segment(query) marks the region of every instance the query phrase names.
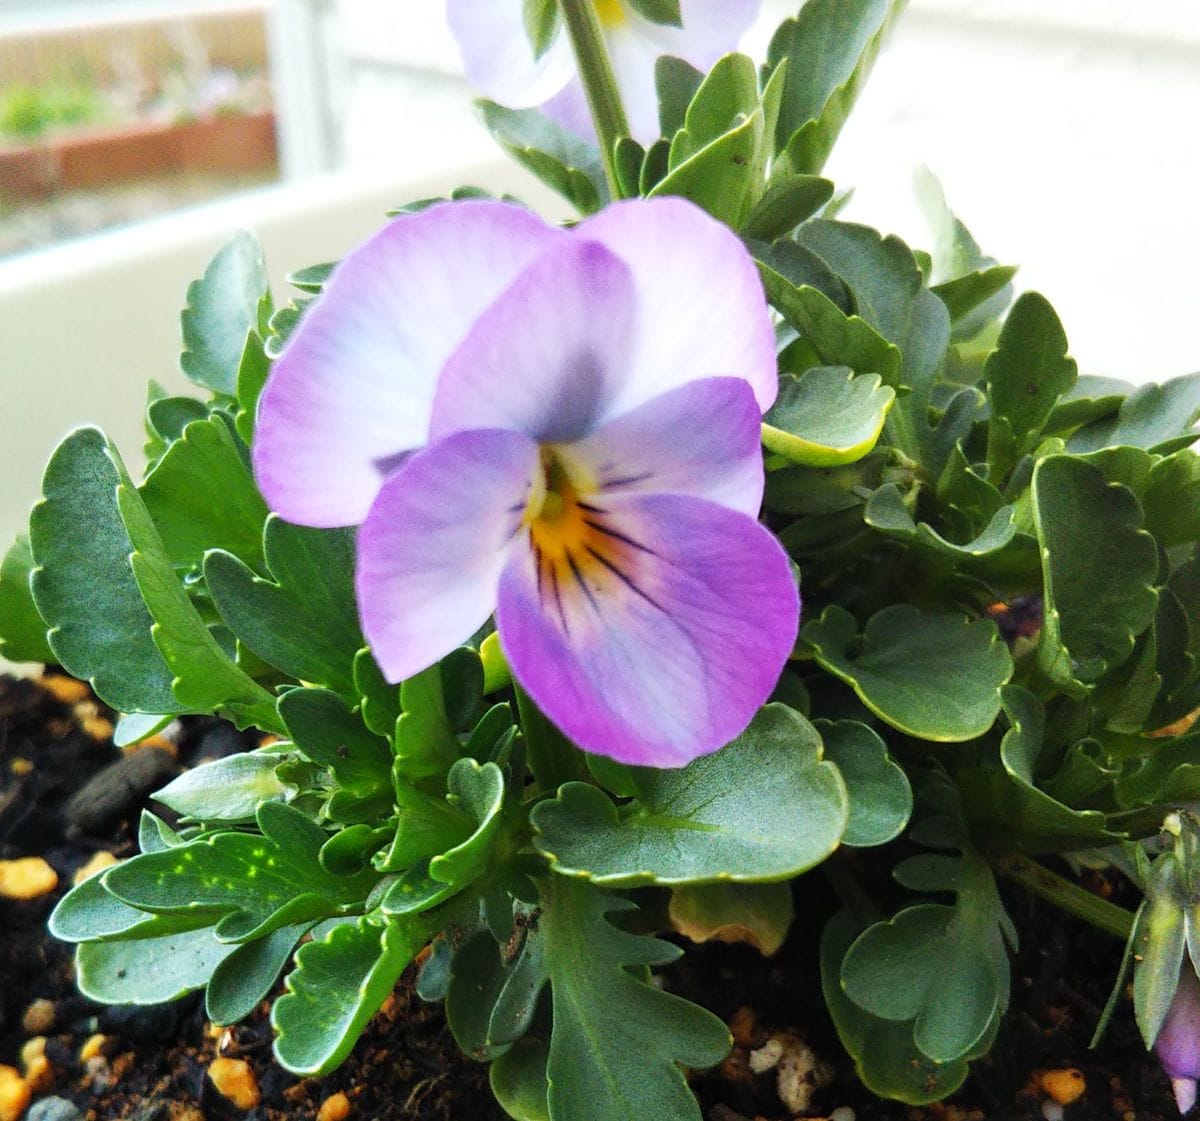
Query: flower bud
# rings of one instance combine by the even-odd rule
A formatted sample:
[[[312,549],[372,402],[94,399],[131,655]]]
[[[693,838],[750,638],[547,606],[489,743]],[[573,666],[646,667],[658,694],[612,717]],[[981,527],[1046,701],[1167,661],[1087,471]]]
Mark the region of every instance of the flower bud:
[[[1197,1101],[1197,1081],[1200,1077],[1200,982],[1189,959],[1184,958],[1178,984],[1162,1028],[1155,1042],[1155,1050],[1164,1070],[1171,1082],[1180,1112],[1186,1114]]]

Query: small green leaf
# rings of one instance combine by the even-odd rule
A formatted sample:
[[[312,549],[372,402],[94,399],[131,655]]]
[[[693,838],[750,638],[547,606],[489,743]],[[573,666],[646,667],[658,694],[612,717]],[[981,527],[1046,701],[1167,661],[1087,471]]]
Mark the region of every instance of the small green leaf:
[[[552,862],[557,872],[609,886],[787,879],[817,864],[838,846],[847,820],[846,793],[835,767],[821,759],[821,739],[809,721],[786,706],[772,703],[761,710],[744,733],[721,751],[699,758],[681,770],[636,770],[637,801],[621,812],[601,790],[583,783],[566,783],[555,800],[539,803],[530,815],[538,834],[535,844]]]
[[[950,541],[926,523],[914,521],[898,488],[889,483],[875,491],[867,503],[863,519],[874,529],[925,553],[930,557],[956,565],[968,559],[985,557],[1000,551],[1010,544],[1016,535],[1017,513],[1014,506],[1003,506],[996,510],[983,530],[973,540],[960,544]]]
[[[798,465],[824,467],[853,463],[868,454],[878,441],[887,415],[895,398],[895,390],[883,386],[877,374],[856,375],[847,367],[813,367],[799,377],[788,375],[781,377],[778,398],[763,420],[763,444],[771,451]]]
[[[382,928],[365,918],[332,927],[321,939],[305,943],[296,954],[296,968],[285,981],[287,991],[274,1003],[271,1022],[277,1033],[274,1052],[280,1065],[299,1076],[320,1076],[337,1067],[349,1054],[364,1028],[391,992],[407,965],[430,938],[430,932],[420,919],[390,920]]]
[[[882,45],[890,21],[903,5],[885,0],[808,0],[797,17],[785,21],[776,31],[768,50],[767,68],[772,71],[787,60],[788,72],[775,138],[776,150],[785,154],[791,171],[803,173],[819,173]]]
[[[539,927],[544,940],[545,961],[552,985],[553,1025],[547,1067],[550,1117],[576,1117],[580,1103],[587,1103],[589,1121],[700,1121],[700,1111],[679,1067],[705,1068],[721,1061],[732,1043],[726,1026],[716,1016],[683,999],[651,986],[636,975],[635,968],[663,964],[678,958],[679,950],[665,942],[620,930],[605,917],[612,912],[629,912],[634,906],[622,898],[604,894],[582,882],[555,875],[540,882],[543,906]]]
[[[478,103],[486,126],[500,145],[548,186],[563,196],[583,215],[595,213],[607,199],[608,193],[596,149],[564,130],[535,109],[510,110],[486,99]]]
[[[627,0],[634,11],[652,23],[680,28],[683,26],[680,0]]]
[[[186,307],[181,316],[184,348],[180,363],[185,375],[195,383],[230,397],[236,396],[239,369],[248,334],[258,327],[264,302],[269,301],[267,275],[261,247],[253,235],[243,231],[221,249],[208,266],[203,277],[189,285]]]
[[[990,729],[1000,709],[1000,687],[1008,681],[1013,669],[1011,657],[993,621],[924,611],[910,604],[895,604],[872,615],[860,640],[855,619],[840,606],[829,606],[819,619],[804,626],[801,636],[823,667],[848,684],[868,708],[887,723],[912,736],[936,742],[956,742],[972,739]]]
[[[849,793],[849,817],[842,843],[854,847],[865,847],[885,844],[897,837],[908,823],[913,807],[913,793],[905,772],[888,753],[887,746],[875,731],[863,724],[847,720],[837,721],[817,720],[814,725],[822,738],[827,759],[838,767]]]
[[[995,350],[987,360],[984,372],[992,409],[988,440],[988,461],[997,486],[1022,456],[1032,449],[1060,398],[1073,387],[1077,374],[1076,362],[1067,356],[1067,339],[1058,317],[1046,299],[1035,292],[1026,292],[1016,301],[1003,327]]]
[[[360,710],[363,722],[371,731],[381,736],[390,737],[393,733],[401,712],[399,686],[386,681],[369,648],[364,647],[356,653],[353,664],[353,677],[356,696],[360,697]]]
[[[446,710],[442,665],[436,664],[401,683],[400,696],[403,713],[396,725],[394,747],[398,770],[412,781],[446,773],[459,757],[459,746]]]
[[[842,911],[834,915],[826,925],[821,938],[821,979],[825,1002],[843,1045],[854,1060],[857,1074],[866,1086],[878,1096],[915,1105],[922,1105],[941,1100],[959,1088],[966,1079],[969,1065],[964,1057],[945,1063],[936,1063],[921,1052],[914,1043],[911,1025],[874,1016],[862,1009],[846,996],[841,984],[841,965],[847,951],[863,929],[850,913]]]
[[[1017,271],[1016,267],[993,265],[935,285],[930,288],[945,304],[953,323],[957,325],[1008,288]]]
[[[559,9],[555,0],[523,0],[523,15],[526,35],[533,50],[535,61],[541,59],[549,49],[557,36],[560,24]]]
[[[268,511],[250,473],[244,450],[237,442],[223,414],[188,423],[179,438],[172,442],[138,490],[158,529],[172,565],[185,570],[201,566],[206,549],[227,549],[253,568],[263,567],[262,534]]]
[[[338,695],[325,689],[305,688],[289,691],[279,701],[280,715],[295,746],[313,763],[329,769],[338,787],[358,797],[369,797],[383,790],[390,798],[392,782],[392,758],[387,741],[369,731],[364,725],[360,716]]]
[[[34,662],[51,663],[56,659],[47,639],[47,625],[40,614],[34,601],[29,579],[35,566],[28,536],[22,534],[15,539],[0,563],[0,657],[15,662]]]
[[[237,434],[247,446],[252,445],[258,400],[269,374],[271,364],[263,339],[258,332],[251,331],[248,335],[238,371],[236,391],[238,406],[235,421]]]
[[[208,984],[206,994],[206,1015],[214,1024],[227,1025],[236,1023],[250,1015],[271,992],[298,942],[311,928],[311,922],[283,927],[260,939],[239,946],[216,967]]]
[[[216,969],[237,947],[217,941],[211,926],[200,929],[157,937],[105,942],[87,942],[78,947],[76,953],[76,981],[81,993],[89,999],[108,1004],[153,1005],[175,1000],[207,984]]]
[[[833,184],[829,180],[809,175],[790,175],[777,178],[769,183],[765,193],[754,205],[741,227],[742,237],[769,241],[784,236],[818,212],[832,198]]]
[[[705,75],[683,59],[668,55],[662,55],[656,60],[655,73],[660,125],[663,137],[670,139],[684,126],[687,110],[704,80]]]
[[[205,822],[222,821],[229,822],[252,821],[260,804],[267,801],[288,799],[297,792],[297,788],[281,781],[275,773],[281,760],[278,755],[252,751],[208,762],[185,772],[153,795],[156,800],[182,816]]]
[[[1154,539],[1142,529],[1142,513],[1136,498],[1127,487],[1109,482],[1100,469],[1073,457],[1057,455],[1040,460],[1033,473],[1032,510],[1043,558],[1045,607],[1044,622],[1038,654],[1040,668],[1058,685],[1078,695],[1133,653],[1135,639],[1153,620],[1157,598],[1153,587],[1160,564]]]
[[[347,696],[358,696],[352,676],[355,657],[363,645],[353,588],[354,544],[352,532],[295,526],[272,514],[265,523],[263,549],[271,580],[262,579],[245,562],[229,552],[214,550],[205,557],[204,570],[207,586],[226,626],[258,657],[299,680],[326,685]]]
[[[144,940],[211,926],[211,915],[153,915],[124,903],[103,887],[101,876],[93,876],[68,891],[51,914],[48,926],[54,937],[70,942],[110,941],[131,939]]]
[[[1129,445],[1166,455],[1192,443],[1200,436],[1200,430],[1194,427],[1200,414],[1200,372],[1159,383],[1143,385],[1132,392],[1121,405],[1116,417],[1096,421],[1081,428],[1068,441],[1068,450],[1074,453],[1088,452],[1102,448]]]
[[[759,107],[759,99],[757,75],[752,60],[734,52],[719,59],[704,79],[686,109],[683,130],[672,139],[670,165],[672,171],[700,151],[738,126]]]

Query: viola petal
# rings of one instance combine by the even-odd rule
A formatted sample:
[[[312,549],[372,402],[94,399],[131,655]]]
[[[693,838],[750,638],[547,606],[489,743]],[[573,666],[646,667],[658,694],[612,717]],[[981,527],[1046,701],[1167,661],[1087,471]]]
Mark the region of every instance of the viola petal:
[[[456,434],[413,455],[383,486],[359,532],[356,586],[363,631],[387,679],[398,682],[429,666],[471,637],[495,608],[499,578],[513,543],[521,538],[523,513],[539,458],[538,446],[522,434],[502,431],[475,431]]]
[[[707,377],[739,377],[750,383],[762,412],[769,408],[777,393],[775,335],[757,268],[739,238],[692,203],[675,197],[649,200],[632,200],[613,205],[581,224],[575,234],[603,243],[632,270],[639,316],[633,337],[627,341],[631,369],[625,390],[615,404],[613,414],[629,410],[658,395],[687,382]]]
[[[632,764],[674,768],[721,747],[741,732],[771,692],[795,641],[799,603],[786,555],[770,533],[750,517],[691,496],[629,494],[609,497],[592,518],[603,530],[592,551],[581,551],[565,573],[543,567],[531,550],[515,548],[500,580],[497,614],[498,629],[514,675],[550,719],[581,748]]]
[[[550,99],[564,87],[576,70],[568,38],[560,31],[555,41],[540,60],[536,58],[526,33],[522,0],[447,0],[446,14],[448,23],[458,45],[467,76],[472,85],[489,97],[509,107],[524,108],[538,105]]]
[[[365,516],[383,481],[403,453],[426,444],[432,403],[441,367],[480,315],[542,251],[564,235],[520,207],[497,202],[475,201],[440,205],[399,218],[343,261],[317,301],[304,317],[272,371],[260,401],[253,455],[257,481],[271,508],[293,523],[326,527],[358,524]]]
[[[710,378],[688,383],[667,392],[608,423],[589,436],[562,450],[563,457],[582,467],[602,491],[685,494],[708,499],[751,516],[758,516],[763,490],[763,468],[760,437],[762,420],[750,386],[739,378]]]
[[[736,48],[741,39],[755,21],[761,8],[761,0],[680,0],[682,28],[654,24],[631,12],[631,19],[636,22],[641,35],[655,44],[659,54],[670,54],[684,59],[705,73],[720,57]]]
[[[633,333],[634,293],[629,268],[616,256],[597,242],[574,238],[540,255],[482,315],[445,365],[434,402],[430,431],[432,440],[468,428],[502,428],[521,431],[544,443],[571,441],[592,430],[625,385],[627,341]]]

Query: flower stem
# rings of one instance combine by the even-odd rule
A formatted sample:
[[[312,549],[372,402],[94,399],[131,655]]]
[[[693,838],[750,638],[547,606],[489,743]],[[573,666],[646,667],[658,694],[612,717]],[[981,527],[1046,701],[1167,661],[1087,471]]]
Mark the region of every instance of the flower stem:
[[[1101,898],[1022,855],[1010,854],[994,862],[996,870],[1037,896],[1074,915],[1119,939],[1127,940],[1132,930],[1136,915],[1126,909]]]
[[[575,57],[597,134],[602,161],[613,200],[624,197],[616,170],[615,153],[617,142],[631,134],[593,0],[557,0]]]

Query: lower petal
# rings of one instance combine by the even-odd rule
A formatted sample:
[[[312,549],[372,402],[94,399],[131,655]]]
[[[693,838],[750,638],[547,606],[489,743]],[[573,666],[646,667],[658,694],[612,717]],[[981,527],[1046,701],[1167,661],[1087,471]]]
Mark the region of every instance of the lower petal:
[[[566,572],[549,569],[524,547],[514,550],[500,580],[497,614],[498,629],[514,675],[550,719],[581,748],[631,764],[674,768],[722,747],[738,735],[769,696],[794,645],[799,613],[798,596],[785,553],[769,532],[750,517],[689,495],[627,495],[606,497],[592,517],[608,545],[572,558]]]
[[[494,610],[501,573],[514,542],[522,532],[522,518],[531,483],[539,464],[537,444],[519,433],[485,430],[455,434],[412,456],[382,487],[359,533],[356,590],[365,635],[387,679],[398,682],[429,666],[474,634]]]

